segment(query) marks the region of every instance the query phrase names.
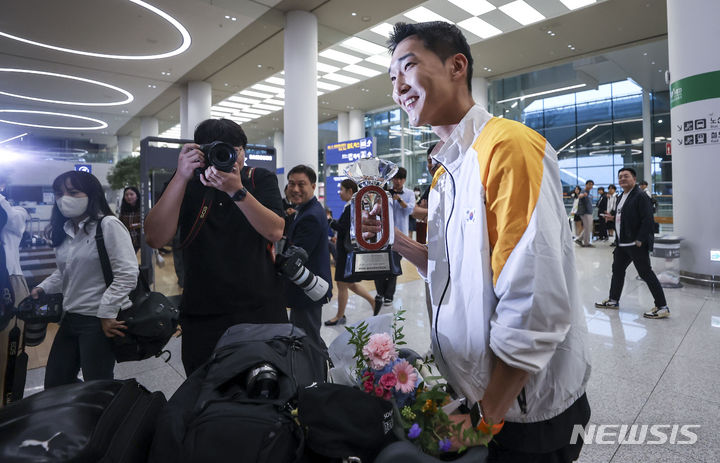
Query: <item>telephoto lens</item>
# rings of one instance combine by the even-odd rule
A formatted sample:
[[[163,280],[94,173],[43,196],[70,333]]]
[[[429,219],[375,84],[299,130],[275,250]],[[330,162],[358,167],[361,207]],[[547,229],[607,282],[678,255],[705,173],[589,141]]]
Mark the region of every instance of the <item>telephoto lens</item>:
[[[246,390],[249,398],[276,399],[279,394],[278,374],[276,369],[270,363],[262,363],[253,368],[248,372],[246,384]]]
[[[309,298],[315,301],[319,301],[327,294],[329,286],[328,282],[313,273],[304,265],[308,258],[308,256],[305,250],[296,246],[291,246],[284,252],[276,257],[276,266],[281,274],[285,276],[292,282],[301,288]]]

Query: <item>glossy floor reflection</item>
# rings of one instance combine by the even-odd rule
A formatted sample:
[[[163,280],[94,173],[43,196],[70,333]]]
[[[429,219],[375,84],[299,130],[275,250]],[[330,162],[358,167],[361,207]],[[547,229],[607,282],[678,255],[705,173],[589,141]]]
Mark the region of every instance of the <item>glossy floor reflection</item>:
[[[595,309],[594,302],[608,297],[612,248],[605,243],[596,243],[596,248],[577,248],[576,252],[581,300],[588,324],[588,342],[593,365],[593,373],[588,386],[588,396],[592,406],[591,422],[598,425],[647,424],[671,425],[680,424],[701,425],[696,430],[698,438],[694,445],[661,444],[651,445],[586,444],[579,461],[589,463],[620,462],[715,462],[720,451],[720,361],[720,293],[707,288],[690,286],[665,290],[671,313],[670,319],[647,320],[641,314],[653,307],[653,300],[645,284],[636,279],[637,274],[633,267],[629,268],[619,310]],[[393,307],[383,307],[382,313],[401,308],[406,310],[405,334],[408,346],[422,354],[429,349],[429,326],[425,303],[424,285],[413,268],[404,261],[404,274],[399,280]],[[180,357],[180,340],[174,338],[169,345],[173,354],[169,364],[157,359],[117,365],[116,378],[134,378],[152,390],[161,390],[169,397],[185,378]],[[350,293],[346,314],[349,325],[372,315],[372,308],[360,297]],[[28,394],[41,390],[44,369],[34,369],[28,376]],[[346,328],[342,326],[322,327],[322,335],[328,344]],[[323,321],[336,314],[337,298],[323,309]],[[174,285],[171,262],[160,271],[160,277]],[[374,286],[368,282],[366,288],[374,293]]]

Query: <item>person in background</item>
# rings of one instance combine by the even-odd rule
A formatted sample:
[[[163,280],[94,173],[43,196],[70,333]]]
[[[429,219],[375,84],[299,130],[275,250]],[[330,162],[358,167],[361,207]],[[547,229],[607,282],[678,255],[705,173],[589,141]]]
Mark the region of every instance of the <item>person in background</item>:
[[[593,227],[593,209],[591,192],[594,185],[593,180],[586,180],[585,189],[578,196],[579,202],[577,215],[581,216],[583,229],[581,238],[576,239],[576,243],[584,247],[594,247],[591,243]]]
[[[666,318],[670,316],[670,310],[667,305],[663,289],[651,267],[649,254],[653,248],[654,241],[652,203],[650,199],[636,184],[636,173],[634,169],[628,167],[618,170],[618,182],[623,191],[620,195],[615,215],[607,218],[614,222],[617,233],[617,246],[613,253],[612,276],[608,299],[595,303],[596,308],[613,309],[619,309],[619,302],[624,284],[626,269],[632,261],[639,275],[645,281],[654,299],[655,307],[642,315],[646,318],[653,319]]]
[[[124,189],[120,208],[119,219],[126,227],[129,230],[133,245],[136,252],[140,249],[140,237],[142,226],[141,207],[140,194],[138,189],[132,185]]]
[[[400,167],[391,181],[393,186],[390,192],[392,199],[393,217],[394,227],[405,235],[409,236],[409,217],[415,206],[415,198],[412,190],[404,188],[407,176],[406,168]],[[374,314],[377,315],[382,307],[392,305],[396,288],[397,280],[397,275],[392,274],[385,277],[375,279],[376,294],[374,304]],[[402,257],[398,253],[393,251],[392,256],[396,263],[397,267],[401,267],[401,261]]]
[[[265,169],[245,167],[246,134],[240,125],[228,119],[207,119],[199,124],[194,133],[194,143],[184,144],[178,156],[178,167],[158,200],[145,218],[145,240],[150,247],[159,248],[172,239],[179,228],[184,270],[184,289],[180,305],[180,324],[182,328],[182,360],[187,377],[210,358],[219,338],[231,326],[242,323],[287,323],[282,277],[276,273],[272,245],[282,237],[284,222],[282,218],[282,201],[275,173]],[[229,173],[209,164],[199,146],[219,140],[232,146],[238,158]],[[210,205],[203,222],[196,226],[205,204]]]
[[[616,188],[617,187],[613,184],[608,185],[606,209],[602,213],[602,214],[606,224],[606,230],[609,235],[614,237],[614,227],[612,224],[608,224],[608,216],[614,216],[616,212],[617,201]],[[610,245],[615,246],[614,240]]]
[[[608,240],[607,226],[605,218],[603,215],[606,209],[607,201],[607,196],[604,187],[598,187],[598,196],[599,198],[596,204],[596,208],[598,209],[598,239],[604,241]]]
[[[53,183],[56,203],[52,211],[49,230],[57,260],[57,269],[30,292],[35,299],[43,294],[62,293],[64,314],[50,351],[45,373],[45,389],[78,381],[77,374],[81,369],[84,380],[112,379],[115,360],[110,337],[124,336],[125,323],[117,320],[118,312],[131,306],[129,294],[137,286],[138,266],[130,235],[120,220],[112,214],[99,181],[90,172],[70,171],[57,177]],[[108,287],[105,282],[95,239],[96,228],[103,217],[102,228],[104,239],[114,279]]]
[[[581,215],[578,212],[580,198],[579,197],[582,191],[579,185],[576,186],[570,196],[573,201],[570,214],[572,220],[575,226],[575,234],[574,238],[579,239],[583,231],[583,227]]]
[[[331,225],[328,229],[328,243],[331,260],[331,262],[337,262],[337,239],[336,232]],[[329,207],[325,207],[325,211],[329,226],[333,223],[333,219],[332,211]]]
[[[363,298],[373,307],[374,303],[374,299],[366,289],[360,284],[360,280],[352,277],[345,277],[345,267],[347,259],[347,254],[350,247],[350,235],[351,221],[350,212],[351,208],[349,202],[352,197],[358,190],[357,184],[353,181],[349,179],[344,179],[340,185],[340,197],[346,204],[339,219],[330,223],[331,228],[337,232],[336,261],[335,280],[337,284],[338,292],[338,307],[336,315],[323,323],[327,326],[332,326],[346,323],[345,311],[348,300],[350,290]]]
[[[26,281],[23,275],[20,263],[19,245],[26,226],[26,222],[29,218],[26,210],[19,206],[13,206],[4,195],[6,186],[9,182],[8,176],[0,175],[0,244],[6,261],[0,263],[6,271],[8,289],[3,285],[0,289],[0,295],[4,300],[0,304],[6,303],[5,309],[10,310],[26,297],[29,293]],[[9,333],[16,323],[21,333],[20,344],[24,342],[22,338],[25,325],[21,320],[17,319],[8,324],[4,329],[0,329],[0,407],[7,404],[7,397],[5,393],[5,377],[14,374],[14,371],[6,371],[8,360],[8,339]],[[13,300],[5,299],[10,294],[5,294],[4,289],[12,290]]]
[[[309,298],[301,288],[289,281],[285,281],[288,305],[291,309],[290,320],[294,325],[303,329],[307,335],[321,350],[328,352],[325,344],[320,335],[320,330],[322,323],[322,306],[332,298],[332,286],[329,253],[327,242],[329,224],[322,207],[314,194],[317,178],[315,171],[311,167],[304,165],[297,165],[288,172],[288,188],[289,198],[297,207],[297,212],[288,232],[286,247],[297,246],[305,250],[308,256],[305,266],[308,270],[328,283],[328,291],[318,302]]]

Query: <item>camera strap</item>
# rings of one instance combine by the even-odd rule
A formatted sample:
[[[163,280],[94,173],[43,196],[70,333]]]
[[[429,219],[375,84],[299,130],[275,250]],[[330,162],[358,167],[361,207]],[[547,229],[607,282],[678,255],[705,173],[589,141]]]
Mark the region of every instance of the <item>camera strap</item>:
[[[194,240],[205,222],[209,213],[214,200],[215,193],[215,189],[208,187],[204,194],[201,206],[189,233],[183,241],[177,248],[179,250],[183,249],[191,244]],[[251,183],[251,187],[250,192],[254,191],[255,187],[254,176],[255,168],[246,166],[244,166],[241,172],[246,174]]]

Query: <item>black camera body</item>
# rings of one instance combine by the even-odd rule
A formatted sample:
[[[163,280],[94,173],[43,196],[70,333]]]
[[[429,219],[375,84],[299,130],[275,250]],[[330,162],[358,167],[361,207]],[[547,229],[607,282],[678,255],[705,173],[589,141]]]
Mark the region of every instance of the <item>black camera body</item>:
[[[303,248],[296,246],[291,246],[282,253],[277,255],[275,265],[279,274],[284,276],[302,289],[308,297],[314,301],[318,301],[324,297],[327,293],[329,285],[324,279],[311,272],[305,265],[308,259],[308,254]]]
[[[212,143],[201,145],[199,149],[205,155],[206,167],[214,166],[218,170],[229,173],[231,172],[237,160],[237,153],[234,146],[228,143],[220,141],[214,141]],[[195,168],[195,173],[198,177],[204,172],[204,168]]]

